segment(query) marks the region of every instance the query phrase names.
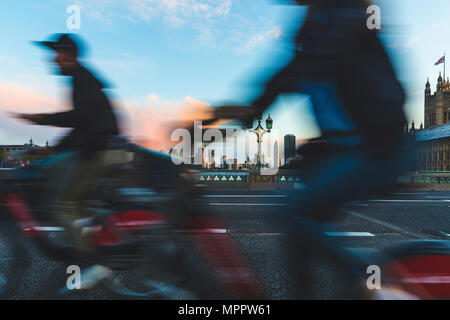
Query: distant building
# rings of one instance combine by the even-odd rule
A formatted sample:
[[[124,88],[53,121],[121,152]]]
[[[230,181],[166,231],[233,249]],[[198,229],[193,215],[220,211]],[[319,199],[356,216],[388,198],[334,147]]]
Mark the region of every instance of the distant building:
[[[295,135],[291,134],[288,134],[284,136],[284,159],[285,165],[289,160],[297,158],[296,157],[296,139]]]
[[[275,141],[274,146],[274,159],[273,166],[279,168],[281,165],[280,152],[279,148],[278,141]]]
[[[238,169],[238,160],[236,157],[235,159],[231,159],[231,163],[229,165],[229,169],[236,170]]]
[[[427,80],[425,87],[424,120],[426,126],[421,125],[419,129],[415,128],[414,121],[410,128],[406,127],[406,133],[415,138],[416,144],[416,158],[412,168],[421,171],[450,171],[450,81],[442,78],[441,73],[437,80],[436,91],[432,94],[430,82]]]
[[[4,153],[6,155],[2,160],[0,157],[0,167],[9,168],[29,164],[29,161],[22,161],[21,158],[23,156],[31,150],[36,149],[44,149],[50,147],[48,141],[47,141],[45,146],[40,146],[35,144],[32,138],[28,142],[22,145],[0,145],[0,153]]]
[[[205,148],[206,147],[202,146],[201,151],[202,167],[202,168],[206,168],[205,150]]]
[[[443,124],[445,125],[436,126],[428,129],[420,130],[410,131],[410,135],[415,136],[417,150],[416,153],[416,163],[414,167],[416,170],[423,171],[450,171],[450,124]]]
[[[222,161],[221,168],[223,169],[227,169],[227,157],[225,154],[222,159]]]
[[[441,73],[438,78],[437,83],[435,94],[431,94],[431,86],[429,80],[427,80],[425,91],[425,102],[424,111],[425,129],[445,124],[450,122],[450,81],[442,78]]]
[[[209,162],[210,168],[214,169],[215,167],[215,151],[216,150],[213,149],[209,150]]]

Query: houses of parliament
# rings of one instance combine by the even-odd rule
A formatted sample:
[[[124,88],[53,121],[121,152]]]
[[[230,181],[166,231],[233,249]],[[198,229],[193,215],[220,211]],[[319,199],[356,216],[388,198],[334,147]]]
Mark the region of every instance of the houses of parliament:
[[[417,171],[450,171],[450,83],[449,79],[445,80],[440,73],[437,81],[436,90],[433,94],[429,79],[425,85],[424,124],[420,124],[420,128],[416,129],[413,121],[411,128],[407,128],[408,133],[415,137],[417,149],[416,158],[416,162],[414,166]]]

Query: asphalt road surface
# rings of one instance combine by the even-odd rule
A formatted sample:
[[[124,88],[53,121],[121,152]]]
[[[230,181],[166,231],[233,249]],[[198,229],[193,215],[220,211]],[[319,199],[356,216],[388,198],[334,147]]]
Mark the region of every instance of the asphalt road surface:
[[[407,240],[430,239],[450,240],[450,192],[398,192],[366,201],[350,203],[342,207],[340,220],[327,226],[328,236],[344,242],[346,249],[357,251],[376,251],[388,246]],[[277,299],[289,299],[293,298],[289,272],[286,267],[284,242],[285,236],[283,230],[275,226],[273,222],[279,214],[287,210],[288,196],[282,192],[212,191],[203,197],[206,205],[226,222],[226,230],[221,230],[231,234],[246,255],[257,277],[270,298]],[[33,243],[27,241],[27,249],[32,256],[32,262],[14,299],[44,299],[49,297],[48,292],[54,288],[52,281],[57,277],[65,274],[66,266],[50,261],[39,253]],[[332,270],[325,266],[317,273],[322,282],[323,293],[319,298],[331,298],[334,285]],[[100,288],[87,292],[78,292],[72,297],[82,299],[107,299],[111,297]]]

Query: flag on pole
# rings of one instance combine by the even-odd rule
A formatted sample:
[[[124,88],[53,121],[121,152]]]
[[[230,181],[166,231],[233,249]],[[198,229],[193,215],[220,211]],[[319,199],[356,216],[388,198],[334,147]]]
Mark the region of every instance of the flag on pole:
[[[435,66],[439,65],[440,64],[445,63],[445,56],[444,56],[438,60],[435,64]]]

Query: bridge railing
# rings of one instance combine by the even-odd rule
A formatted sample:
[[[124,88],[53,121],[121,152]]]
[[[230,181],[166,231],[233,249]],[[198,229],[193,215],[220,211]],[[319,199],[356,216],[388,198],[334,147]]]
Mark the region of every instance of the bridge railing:
[[[440,172],[436,171],[419,171],[419,172],[406,176],[399,177],[398,181],[402,183],[419,184],[450,184],[450,172],[444,171]]]
[[[198,182],[210,184],[289,184],[300,183],[301,179],[299,175],[296,171],[286,170],[280,170],[276,175],[263,175],[257,170],[246,171],[242,170],[201,170],[197,176]]]

